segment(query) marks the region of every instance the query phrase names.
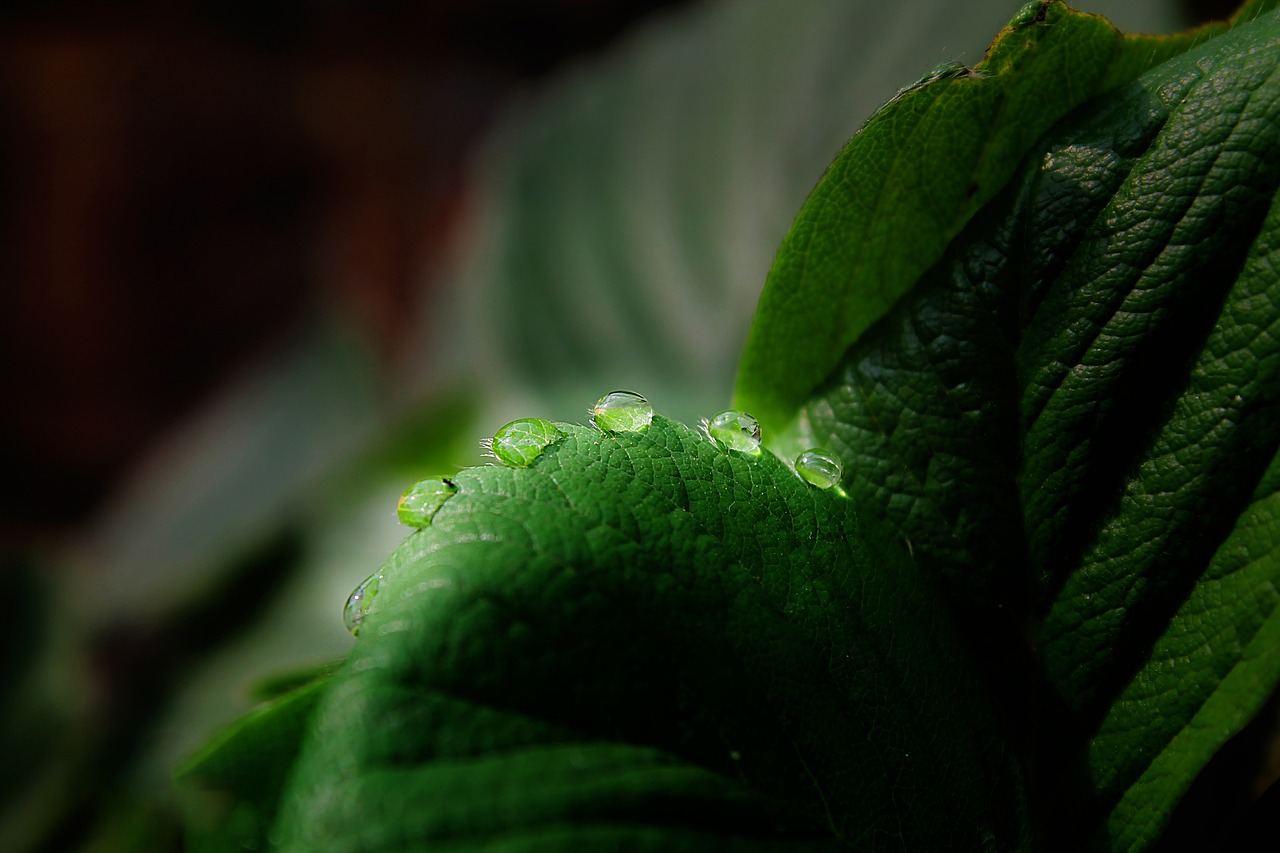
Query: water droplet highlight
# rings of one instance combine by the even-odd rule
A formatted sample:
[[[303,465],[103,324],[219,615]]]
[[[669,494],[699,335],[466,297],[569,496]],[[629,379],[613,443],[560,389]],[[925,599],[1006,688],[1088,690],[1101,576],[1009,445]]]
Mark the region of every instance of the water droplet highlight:
[[[444,503],[458,491],[457,487],[445,478],[431,478],[416,482],[404,492],[399,500],[397,511],[400,522],[408,526],[420,528],[429,526],[434,516]]]
[[[650,425],[654,414],[653,409],[644,397],[636,393],[628,391],[615,391],[601,397],[590,410],[595,425],[605,432],[640,432]]]
[[[798,474],[808,482],[824,490],[833,488],[840,482],[842,471],[840,462],[834,454],[827,450],[819,448],[813,448],[802,453],[795,459],[795,467]]]
[[[1039,21],[1043,5],[1039,0],[1032,0],[1032,2],[1028,2],[1021,7],[1010,21],[1008,27],[1014,29],[1023,28]]]
[[[527,467],[544,452],[545,448],[564,436],[551,422],[536,418],[527,418],[513,421],[500,428],[494,435],[489,449],[496,458],[505,464],[516,467]]]
[[[384,576],[380,570],[364,580],[356,587],[348,598],[343,611],[343,620],[348,631],[354,636],[358,636],[360,627],[363,622],[372,599],[376,596]]]
[[[716,415],[709,423],[707,427],[708,434],[723,446],[732,450],[755,455],[760,454],[761,429],[757,420],[749,414],[733,410],[729,410]]]

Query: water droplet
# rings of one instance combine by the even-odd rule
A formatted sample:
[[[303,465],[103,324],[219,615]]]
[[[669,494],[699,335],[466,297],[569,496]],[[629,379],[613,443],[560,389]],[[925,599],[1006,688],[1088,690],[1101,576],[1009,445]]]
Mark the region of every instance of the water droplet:
[[[761,429],[757,420],[749,414],[732,410],[717,414],[708,424],[707,429],[710,436],[729,449],[754,455],[760,454]]]
[[[516,467],[527,467],[542,454],[545,448],[562,437],[562,433],[549,421],[536,418],[527,418],[513,421],[500,428],[494,435],[490,448],[493,455],[503,463]]]
[[[419,481],[410,486],[402,495],[398,504],[398,519],[405,525],[420,528],[429,526],[434,516],[444,503],[457,492],[457,487],[445,478],[431,478]]]
[[[590,410],[594,423],[602,430],[608,432],[640,432],[650,425],[654,413],[653,409],[643,396],[629,391],[615,391],[601,397]]]
[[[824,449],[814,448],[801,453],[795,461],[795,467],[798,474],[808,482],[822,489],[830,489],[840,482],[842,470],[838,458],[832,453]]]
[[[343,614],[344,623],[348,631],[354,636],[358,636],[359,630],[367,612],[372,599],[376,596],[384,576],[380,570],[364,580],[353,590],[344,607]]]
[[[1042,8],[1044,4],[1038,0],[1032,0],[1032,2],[1028,2],[1019,9],[1009,23],[1008,27],[1015,29],[1026,27],[1041,20]]]

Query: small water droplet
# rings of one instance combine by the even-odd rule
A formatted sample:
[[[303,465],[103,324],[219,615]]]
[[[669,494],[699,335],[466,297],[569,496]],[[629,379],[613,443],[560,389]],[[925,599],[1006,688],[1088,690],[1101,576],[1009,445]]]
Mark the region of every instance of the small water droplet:
[[[1016,29],[1028,26],[1035,23],[1041,19],[1043,3],[1038,0],[1032,0],[1032,2],[1028,2],[1021,7],[1010,21],[1008,27]]]
[[[708,434],[725,447],[737,451],[757,455],[761,452],[761,429],[757,420],[748,413],[730,410],[716,415],[709,423],[707,427]]]
[[[589,411],[597,427],[606,432],[640,432],[650,425],[654,413],[653,409],[644,397],[636,393],[628,391],[615,391],[601,397]]]
[[[795,467],[798,474],[805,480],[821,489],[830,489],[840,482],[842,470],[838,459],[832,452],[819,448],[813,448],[800,454],[795,461]]]
[[[354,636],[358,636],[359,630],[367,612],[372,599],[376,596],[384,576],[380,569],[360,583],[350,595],[344,607],[343,614],[344,623],[348,631]]]
[[[549,421],[536,418],[526,418],[513,421],[500,428],[494,435],[490,448],[494,456],[505,464],[516,467],[527,467],[542,454],[546,447],[561,438],[563,434]]]
[[[445,478],[431,478],[416,482],[404,492],[399,500],[397,512],[399,520],[405,525],[420,528],[429,526],[434,516],[444,503],[458,491],[457,487]]]

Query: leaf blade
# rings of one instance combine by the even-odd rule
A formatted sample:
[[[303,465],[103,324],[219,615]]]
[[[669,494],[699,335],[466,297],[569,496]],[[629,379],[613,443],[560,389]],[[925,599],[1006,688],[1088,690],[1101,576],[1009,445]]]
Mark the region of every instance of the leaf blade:
[[[1272,629],[1266,588],[1280,582],[1280,563],[1267,548],[1266,490],[1254,490],[1280,443],[1280,353],[1273,330],[1280,111],[1275,71],[1280,55],[1280,20],[1273,14],[1188,52],[1054,129],[999,201],[980,214],[909,295],[855,345],[777,446],[825,443],[844,456],[847,490],[864,498],[912,540],[917,557],[941,574],[979,649],[1004,646],[1023,629],[1007,610],[1029,613],[1045,682],[1036,711],[1045,730],[1039,747],[1061,779],[1045,796],[1063,801],[1054,829],[1104,850],[1111,840],[1139,850],[1156,838],[1177,799],[1207,760],[1280,683],[1280,669],[1262,645]],[[1240,548],[1264,551],[1238,583],[1242,614],[1208,607]],[[1171,653],[1198,637],[1204,644],[1195,659],[1223,679],[1172,687]],[[1240,639],[1218,646],[1203,633]]]
[[[296,773],[280,829],[301,850],[354,842],[352,832],[375,832],[358,816],[379,813],[376,785],[360,803],[349,796],[351,780],[395,767],[430,775],[436,760],[473,760],[570,744],[621,744],[650,749],[718,778],[717,803],[747,795],[765,814],[788,813],[788,834],[751,830],[772,844],[830,836],[876,847],[897,836],[972,847],[989,832],[1011,849],[1021,844],[1017,775],[1000,743],[949,628],[911,564],[859,522],[845,498],[809,487],[773,456],[728,453],[694,431],[658,416],[644,434],[608,434],[557,423],[565,437],[525,469],[477,468],[453,478],[460,491],[393,556],[351,658],[327,699]],[[420,826],[422,841],[504,836],[552,819],[544,810],[521,825],[522,806],[514,801],[487,824],[451,828],[443,814]],[[589,778],[575,809],[613,820],[608,802],[591,800]],[[439,717],[445,700],[466,703],[465,719]],[[733,839],[733,824],[715,823],[715,830]]]
[[[1003,188],[1038,137],[1074,108],[1223,29],[1220,23],[1174,36],[1125,36],[1099,16],[1073,11],[1060,2],[1028,4],[992,44],[985,59],[972,69],[947,67],[902,92],[874,115],[838,156],[802,208],[771,269],[739,364],[734,405],[753,412],[769,429],[780,430],[788,424],[804,400],[835,367],[846,348],[901,297],[921,274],[934,264],[965,223]]]
[[[1147,837],[1158,835],[1167,804],[1177,802],[1216,751],[1253,718],[1280,680],[1280,605],[1276,593],[1280,556],[1273,545],[1280,530],[1280,504],[1276,488],[1277,465],[1274,461],[1254,500],[1157,643],[1150,657],[1113,704],[1088,745],[1089,766],[1093,768],[1093,785],[1110,808],[1099,834],[1112,849],[1141,850]],[[1175,669],[1178,703],[1185,710],[1178,716],[1152,715],[1152,695],[1167,692]],[[1232,625],[1213,619],[1215,611],[1229,609],[1238,615]],[[1211,643],[1203,643],[1205,626],[1218,624]]]

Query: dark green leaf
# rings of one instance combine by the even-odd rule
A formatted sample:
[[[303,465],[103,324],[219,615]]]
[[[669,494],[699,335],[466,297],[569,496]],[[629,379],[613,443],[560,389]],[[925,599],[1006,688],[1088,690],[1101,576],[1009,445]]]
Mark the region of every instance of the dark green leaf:
[[[1280,174],[1280,18],[1271,14],[1185,53],[1057,126],[999,200],[975,219],[908,296],[848,350],[839,369],[807,404],[780,448],[826,443],[846,460],[846,486],[911,538],[917,558],[941,574],[982,649],[1011,645],[1029,612],[1045,685],[1036,716],[1044,728],[1046,796],[1068,829],[1107,849],[1140,849],[1157,837],[1170,810],[1212,753],[1251,717],[1280,682],[1280,562],[1274,552],[1276,471],[1271,467],[1280,438],[1280,312],[1276,304],[1280,219],[1274,203]]]
[[[174,776],[187,828],[188,851],[265,850],[269,845],[269,831],[275,818],[280,796],[319,698],[327,682],[322,676],[257,708],[221,734],[177,769]]]
[[[292,850],[398,849],[430,842],[468,849],[482,843],[527,850],[629,843],[636,849],[754,849],[838,839],[863,849],[1016,849],[1022,844],[1020,781],[929,585],[896,542],[861,521],[848,498],[809,486],[773,455],[728,452],[692,429],[657,416],[644,432],[613,434],[557,423],[564,435],[528,468],[486,467],[457,474],[458,492],[390,558],[354,651],[321,704],[292,780],[278,830]]]
[[[985,59],[974,68],[946,65],[905,90],[874,115],[842,151],[805,204],[773,263],[739,366],[735,405],[754,413],[767,428],[781,429],[854,341],[933,265],[965,223],[1006,185],[1021,160],[1044,132],[1077,105],[1124,82],[1225,27],[1219,24],[1176,36],[1131,36],[1120,33],[1100,17],[1071,10],[1057,2],[1028,3],[992,45]]]

